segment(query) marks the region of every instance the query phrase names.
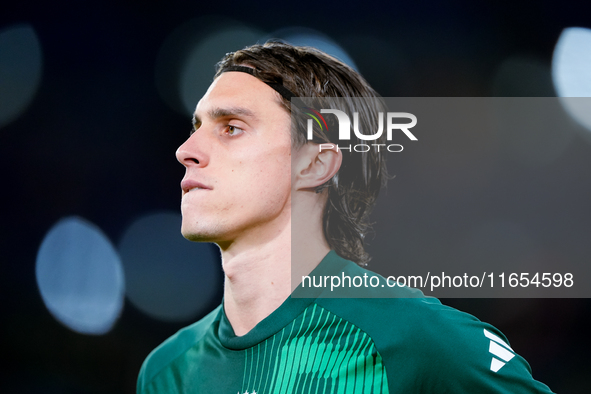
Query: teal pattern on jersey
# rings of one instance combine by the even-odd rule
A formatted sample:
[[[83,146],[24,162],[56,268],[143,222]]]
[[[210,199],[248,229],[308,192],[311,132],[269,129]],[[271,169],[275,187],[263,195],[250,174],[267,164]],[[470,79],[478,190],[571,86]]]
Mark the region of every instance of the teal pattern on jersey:
[[[255,393],[259,394],[276,393],[333,393],[337,394],[354,393],[358,394],[381,393],[388,393],[387,376],[381,357],[370,337],[356,326],[317,305],[313,304],[291,323],[276,334],[254,347],[245,351],[244,375],[241,393]]]

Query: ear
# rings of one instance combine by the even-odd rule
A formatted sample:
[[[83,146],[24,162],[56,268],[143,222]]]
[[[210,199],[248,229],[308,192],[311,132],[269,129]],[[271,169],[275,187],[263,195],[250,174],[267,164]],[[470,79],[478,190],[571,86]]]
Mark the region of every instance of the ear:
[[[298,150],[292,163],[294,167],[294,186],[295,190],[312,190],[330,180],[339,171],[342,161],[342,153],[335,144],[327,143],[322,144],[308,143]]]

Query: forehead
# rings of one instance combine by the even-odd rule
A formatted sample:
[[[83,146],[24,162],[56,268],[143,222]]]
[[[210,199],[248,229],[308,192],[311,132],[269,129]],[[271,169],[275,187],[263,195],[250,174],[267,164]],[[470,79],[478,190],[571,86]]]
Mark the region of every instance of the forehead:
[[[281,104],[280,97],[278,93],[266,84],[255,77],[243,72],[225,72],[215,79],[204,96],[199,102],[195,111],[195,115],[200,118],[213,109],[236,108],[242,108],[247,109],[256,115],[271,115],[276,112],[276,116],[288,114]]]

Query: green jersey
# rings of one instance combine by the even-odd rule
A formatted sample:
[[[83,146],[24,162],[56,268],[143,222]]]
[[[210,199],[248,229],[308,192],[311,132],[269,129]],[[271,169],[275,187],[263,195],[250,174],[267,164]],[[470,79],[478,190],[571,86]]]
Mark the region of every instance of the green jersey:
[[[437,299],[426,297],[417,289],[395,288],[397,293],[389,298],[355,298],[315,297],[302,298],[290,297],[276,310],[244,336],[236,336],[221,305],[200,321],[179,331],[152,352],[143,364],[138,380],[137,394],[172,393],[284,394],[297,393],[551,393],[548,387],[533,379],[528,363],[513,351],[502,332],[472,316],[441,304]],[[328,273],[350,276],[376,275],[330,252],[310,276]]]

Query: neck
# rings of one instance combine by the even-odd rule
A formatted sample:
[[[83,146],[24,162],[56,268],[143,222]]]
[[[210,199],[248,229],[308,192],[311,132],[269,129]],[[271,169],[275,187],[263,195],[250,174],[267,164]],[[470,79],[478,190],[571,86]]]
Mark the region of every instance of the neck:
[[[307,218],[322,218],[315,211],[318,207],[303,214],[296,214],[295,210],[280,228],[273,231],[271,236],[250,237],[260,241],[244,245],[238,241],[221,248],[223,265],[225,275],[224,302],[225,313],[237,336],[243,336],[279,307],[299,284],[303,275],[309,274],[330,250],[322,232],[322,223],[319,219],[308,221]],[[299,219],[292,221],[292,216]]]

